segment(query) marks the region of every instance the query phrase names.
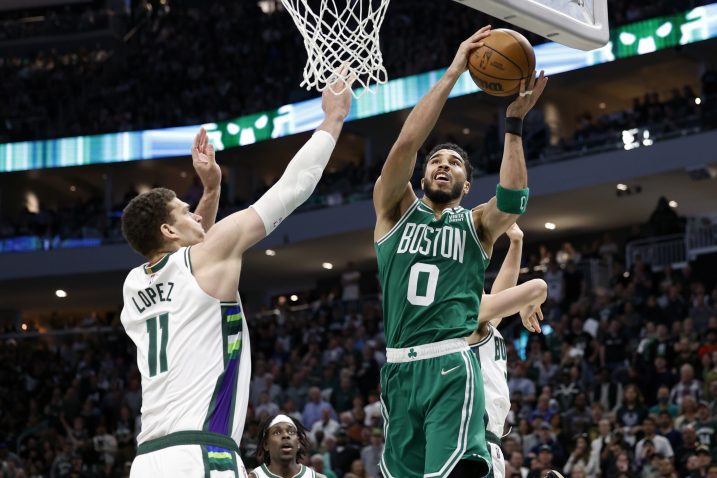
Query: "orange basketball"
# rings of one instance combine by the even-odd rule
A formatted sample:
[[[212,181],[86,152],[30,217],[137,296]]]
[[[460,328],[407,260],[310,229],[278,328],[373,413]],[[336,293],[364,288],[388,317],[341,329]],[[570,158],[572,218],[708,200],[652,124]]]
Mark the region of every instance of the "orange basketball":
[[[473,51],[469,57],[468,68],[472,78],[480,89],[491,95],[498,96],[508,96],[516,94],[520,91],[520,83],[522,79],[529,78],[535,69],[535,56],[533,48],[526,38],[518,32],[508,29],[496,29],[491,31],[491,35],[484,40],[484,46]]]

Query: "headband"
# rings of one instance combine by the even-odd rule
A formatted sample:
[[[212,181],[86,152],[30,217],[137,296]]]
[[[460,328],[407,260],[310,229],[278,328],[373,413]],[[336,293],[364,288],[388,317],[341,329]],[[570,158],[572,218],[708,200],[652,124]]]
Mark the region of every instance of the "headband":
[[[278,424],[283,423],[287,423],[292,425],[295,426],[295,423],[287,416],[282,414],[278,414],[270,423],[268,428],[270,428]]]

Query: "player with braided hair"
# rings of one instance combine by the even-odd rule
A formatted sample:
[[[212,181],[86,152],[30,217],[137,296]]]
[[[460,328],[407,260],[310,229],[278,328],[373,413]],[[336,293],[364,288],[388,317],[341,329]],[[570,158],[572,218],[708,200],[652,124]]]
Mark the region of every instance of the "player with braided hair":
[[[285,415],[280,414],[266,420],[259,429],[256,455],[256,459],[259,466],[248,475],[253,478],[327,478],[298,462],[307,455],[311,446],[306,429],[301,422]]]

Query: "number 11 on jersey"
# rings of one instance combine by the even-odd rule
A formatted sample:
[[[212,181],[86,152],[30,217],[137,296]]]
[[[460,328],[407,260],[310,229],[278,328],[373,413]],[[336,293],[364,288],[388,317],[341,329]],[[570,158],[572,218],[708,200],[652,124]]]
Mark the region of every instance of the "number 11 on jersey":
[[[160,373],[164,373],[168,370],[167,357],[166,351],[167,347],[169,331],[168,326],[168,313],[164,313],[157,316],[151,317],[146,321],[149,338],[148,361],[150,377],[154,377],[157,373],[157,325],[157,319],[159,319],[159,326],[161,330],[161,344],[159,352],[159,359]]]

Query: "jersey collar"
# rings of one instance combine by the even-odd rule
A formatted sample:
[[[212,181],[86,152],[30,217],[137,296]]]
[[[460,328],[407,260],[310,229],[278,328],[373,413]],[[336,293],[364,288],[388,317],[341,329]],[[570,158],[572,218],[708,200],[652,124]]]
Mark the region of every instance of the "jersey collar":
[[[145,264],[143,268],[144,272],[148,275],[155,274],[165,266],[169,259],[169,258],[173,252],[166,254],[154,264],[148,264],[150,263]]]

